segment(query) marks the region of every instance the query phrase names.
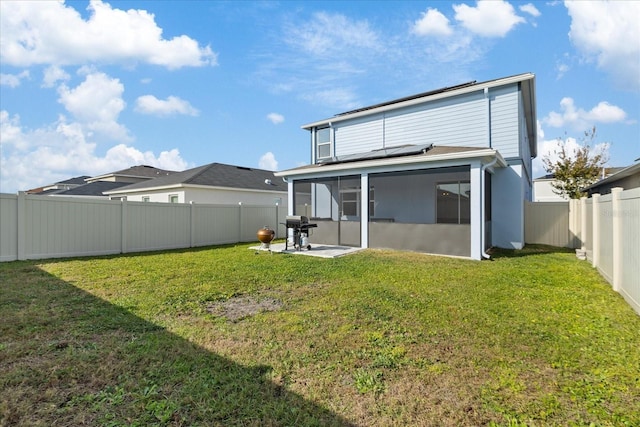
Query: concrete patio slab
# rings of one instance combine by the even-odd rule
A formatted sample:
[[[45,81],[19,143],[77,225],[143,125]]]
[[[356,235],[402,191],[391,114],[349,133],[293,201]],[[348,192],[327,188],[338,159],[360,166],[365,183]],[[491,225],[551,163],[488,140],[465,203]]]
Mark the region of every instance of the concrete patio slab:
[[[335,258],[357,252],[362,250],[362,248],[331,245],[321,245],[323,244],[312,245],[311,250],[303,249],[298,251],[290,247],[285,251],[285,243],[276,243],[271,245],[270,250],[273,253],[283,253],[295,255],[302,255],[326,258]],[[269,250],[265,249],[260,246],[252,246],[250,249],[262,252],[268,252]]]

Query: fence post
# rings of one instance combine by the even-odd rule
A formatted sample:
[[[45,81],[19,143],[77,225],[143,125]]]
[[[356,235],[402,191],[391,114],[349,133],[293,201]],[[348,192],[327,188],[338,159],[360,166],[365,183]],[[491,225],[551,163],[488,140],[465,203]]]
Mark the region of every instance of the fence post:
[[[190,206],[190,248],[194,247],[195,225],[195,204],[194,200],[189,202]]]
[[[127,203],[126,199],[122,198],[121,201],[121,253],[127,253],[128,249],[127,236],[127,224],[128,220]]]
[[[623,270],[622,253],[623,232],[621,223],[622,221],[620,196],[623,188],[619,187],[611,188],[612,200],[612,206],[613,234],[612,238],[613,242],[612,254],[613,260],[613,278],[612,283],[614,292],[620,292],[622,285],[622,274]]]
[[[276,239],[278,238],[278,234],[279,222],[278,224],[279,218],[279,205],[277,202],[275,205],[275,225],[274,230],[275,232],[274,239]]]
[[[581,214],[581,220],[580,218],[581,224],[580,246],[582,253],[586,254],[586,244],[585,240],[587,236],[587,207],[586,203],[588,198],[585,196],[580,198],[581,206],[580,212]]]
[[[26,216],[26,193],[22,191],[18,192],[17,205],[17,260],[27,260],[26,253],[27,253],[26,246],[26,233],[27,229],[26,224],[27,223]]]
[[[243,215],[242,202],[240,202],[238,203],[239,207],[239,227],[238,234],[239,232],[238,238],[238,242],[242,242],[243,230]]]
[[[594,193],[592,196],[592,213],[593,211],[592,220],[592,266],[597,268],[599,261],[599,248],[600,232],[599,209],[600,211],[599,202],[600,194]]]

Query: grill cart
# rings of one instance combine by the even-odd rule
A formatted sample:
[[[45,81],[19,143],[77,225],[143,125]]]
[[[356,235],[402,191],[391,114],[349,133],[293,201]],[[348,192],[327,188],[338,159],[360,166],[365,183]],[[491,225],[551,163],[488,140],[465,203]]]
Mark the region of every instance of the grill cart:
[[[308,217],[304,216],[287,216],[285,225],[287,229],[293,229],[293,245],[296,250],[301,250],[303,247],[310,251],[311,247],[309,243],[309,229],[318,227],[316,223],[309,223]],[[285,246],[285,250],[288,250],[289,239],[287,238]]]

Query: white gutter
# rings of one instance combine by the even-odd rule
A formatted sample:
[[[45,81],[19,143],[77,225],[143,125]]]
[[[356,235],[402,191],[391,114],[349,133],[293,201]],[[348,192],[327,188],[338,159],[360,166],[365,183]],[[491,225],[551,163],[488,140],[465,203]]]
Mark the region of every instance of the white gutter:
[[[426,163],[472,159],[487,157],[493,158],[495,162],[499,162],[500,166],[505,167],[506,163],[497,150],[487,148],[478,150],[466,151],[435,155],[411,156],[392,158],[387,158],[364,161],[339,163],[335,164],[311,165],[307,167],[285,171],[275,172],[274,175],[280,177],[290,177],[299,175],[303,175],[342,171],[347,170],[357,170],[369,168]]]
[[[486,196],[485,191],[485,171],[489,168],[493,166],[499,161],[497,157],[489,163],[481,167],[481,188],[480,190],[482,195],[481,200],[482,205],[481,210],[481,256],[486,259],[491,259],[490,255],[486,253],[485,242],[486,244],[486,232],[485,228],[486,216],[486,205],[485,200]]]

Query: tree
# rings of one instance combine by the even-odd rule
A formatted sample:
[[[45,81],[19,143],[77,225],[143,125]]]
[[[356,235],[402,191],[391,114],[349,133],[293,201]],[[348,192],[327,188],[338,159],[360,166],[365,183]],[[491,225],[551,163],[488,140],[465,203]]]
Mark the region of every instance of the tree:
[[[599,144],[595,147],[590,146],[596,139],[596,126],[586,132],[578,144],[573,138],[557,139],[558,148],[543,157],[543,163],[546,171],[554,175],[555,181],[551,184],[556,194],[563,195],[571,199],[578,199],[586,194],[583,189],[598,181],[603,168],[608,160],[608,143]]]

